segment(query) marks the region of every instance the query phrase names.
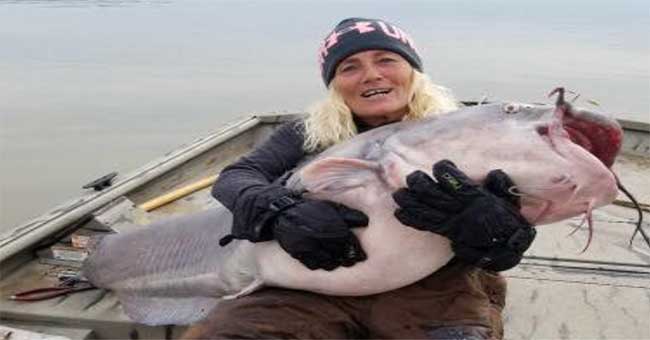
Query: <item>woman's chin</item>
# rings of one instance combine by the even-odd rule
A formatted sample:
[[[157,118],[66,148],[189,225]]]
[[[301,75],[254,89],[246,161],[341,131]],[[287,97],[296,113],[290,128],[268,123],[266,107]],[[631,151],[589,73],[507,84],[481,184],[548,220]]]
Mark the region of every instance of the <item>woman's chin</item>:
[[[390,105],[375,105],[375,106],[366,108],[362,113],[358,113],[354,111],[359,118],[368,124],[374,126],[395,122],[399,121],[407,114],[407,109],[405,108],[400,109]]]

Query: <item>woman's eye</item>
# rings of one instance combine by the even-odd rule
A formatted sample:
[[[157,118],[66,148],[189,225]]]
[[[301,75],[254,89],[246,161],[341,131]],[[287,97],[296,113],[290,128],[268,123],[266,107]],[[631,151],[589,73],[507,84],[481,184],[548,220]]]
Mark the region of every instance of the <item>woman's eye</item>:
[[[382,63],[391,63],[396,61],[397,60],[392,58],[386,57],[385,57],[378,60]]]
[[[347,64],[349,65],[345,65],[339,68],[339,72],[348,72],[352,71],[357,68],[356,67],[355,65]]]

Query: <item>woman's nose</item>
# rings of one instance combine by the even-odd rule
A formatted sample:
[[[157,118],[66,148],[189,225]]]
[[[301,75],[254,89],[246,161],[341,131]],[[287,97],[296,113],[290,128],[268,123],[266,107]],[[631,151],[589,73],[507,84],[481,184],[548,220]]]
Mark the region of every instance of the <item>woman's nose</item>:
[[[381,79],[383,77],[380,71],[376,66],[372,65],[366,65],[364,68],[364,72],[363,83],[368,82],[375,81]]]

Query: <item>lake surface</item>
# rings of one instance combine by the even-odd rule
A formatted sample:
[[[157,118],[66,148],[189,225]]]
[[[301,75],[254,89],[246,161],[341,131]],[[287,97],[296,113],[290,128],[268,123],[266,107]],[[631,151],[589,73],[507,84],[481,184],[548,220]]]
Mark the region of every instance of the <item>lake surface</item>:
[[[601,111],[612,112],[618,117],[650,122],[650,10],[646,0],[600,1],[429,0],[375,1],[245,1],[187,0],[111,1],[107,0],[35,1],[0,1],[0,231],[7,230],[80,193],[82,184],[112,171],[127,172],[242,115],[273,111],[300,111],[324,94],[315,55],[321,40],[341,19],[354,16],[383,18],[399,25],[413,37],[422,56],[426,72],[436,81],[452,89],[460,99],[477,100],[486,95],[492,99],[512,99],[520,101],[550,101],[544,96],[559,84],[581,94],[580,99],[596,100]]]

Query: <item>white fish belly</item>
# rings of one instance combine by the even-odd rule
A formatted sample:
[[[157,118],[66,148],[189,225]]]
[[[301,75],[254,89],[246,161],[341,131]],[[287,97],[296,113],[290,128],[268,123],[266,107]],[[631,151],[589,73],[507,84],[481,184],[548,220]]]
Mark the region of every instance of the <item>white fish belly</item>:
[[[254,251],[260,272],[259,274],[266,285],[305,290],[331,295],[358,296],[375,294],[399,288],[415,282],[431,274],[447,263],[453,256],[448,239],[433,233],[421,231],[403,225],[393,215],[394,207],[389,209],[374,209],[368,212],[370,223],[366,228],[359,228],[354,231],[367,255],[367,259],[350,267],[340,267],[332,271],[318,270],[310,270],[289,255],[275,242],[258,243]]]

